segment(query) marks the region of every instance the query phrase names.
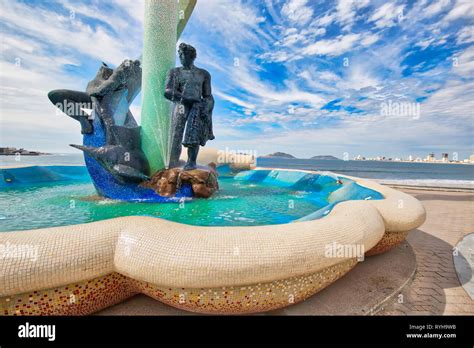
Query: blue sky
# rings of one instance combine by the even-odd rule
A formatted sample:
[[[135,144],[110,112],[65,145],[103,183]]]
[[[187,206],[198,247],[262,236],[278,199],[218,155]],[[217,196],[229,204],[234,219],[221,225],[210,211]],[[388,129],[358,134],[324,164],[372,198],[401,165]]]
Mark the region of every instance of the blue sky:
[[[240,150],[256,150],[261,155],[281,150],[302,157],[324,154],[357,156],[426,156],[429,152],[457,154],[462,159],[473,153],[474,65],[474,2],[469,0],[397,1],[315,1],[297,0],[251,1],[199,1],[181,39],[198,49],[196,64],[211,73],[216,104],[214,118],[216,139],[207,146]],[[48,1],[24,1],[2,0],[0,13],[2,42],[0,61],[1,87],[1,146],[10,145],[55,152],[74,152],[67,144],[80,142],[79,123],[57,113],[46,97],[48,90],[63,88],[83,90],[88,80],[93,77],[101,61],[116,65],[126,58],[135,58],[141,54],[143,26],[143,2],[120,0],[100,1],[54,0]],[[393,105],[412,107],[420,112],[399,112]],[[132,110],[139,120],[140,100],[138,96]]]

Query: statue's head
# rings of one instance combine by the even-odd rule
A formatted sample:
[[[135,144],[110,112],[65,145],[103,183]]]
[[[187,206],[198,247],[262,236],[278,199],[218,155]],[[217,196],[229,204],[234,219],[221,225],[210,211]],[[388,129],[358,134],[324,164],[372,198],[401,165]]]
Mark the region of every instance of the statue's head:
[[[139,60],[136,60],[126,59],[116,68],[119,69],[132,71],[136,71],[140,69],[141,69],[140,66],[141,64]]]
[[[113,71],[113,69],[109,67],[106,63],[102,62],[102,64],[100,68],[98,73],[102,78],[106,80],[112,75]]]
[[[136,59],[136,60],[127,59],[123,61],[122,64],[133,69],[140,67],[141,64],[140,60]]]
[[[193,46],[183,43],[182,42],[179,46],[178,51],[179,58],[181,62],[182,65],[186,67],[192,65],[197,55],[196,50]]]

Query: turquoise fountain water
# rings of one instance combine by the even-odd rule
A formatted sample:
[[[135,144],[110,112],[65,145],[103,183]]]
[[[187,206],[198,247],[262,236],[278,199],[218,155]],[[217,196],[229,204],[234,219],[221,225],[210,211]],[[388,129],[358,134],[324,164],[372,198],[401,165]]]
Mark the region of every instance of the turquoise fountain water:
[[[242,172],[235,176],[229,175],[228,167],[220,167],[220,191],[210,199],[195,199],[172,203],[135,203],[106,199],[97,195],[85,167],[57,166],[36,166],[22,168],[0,169],[0,231],[8,231],[70,225],[132,215],[156,217],[192,225],[221,226],[245,226],[288,223],[298,220],[312,220],[322,218],[329,213],[334,205],[342,201],[352,199],[383,199],[380,193],[363,187],[347,179],[343,179],[344,185],[337,184],[337,179],[327,175],[309,174],[305,172],[281,170],[259,170]]]

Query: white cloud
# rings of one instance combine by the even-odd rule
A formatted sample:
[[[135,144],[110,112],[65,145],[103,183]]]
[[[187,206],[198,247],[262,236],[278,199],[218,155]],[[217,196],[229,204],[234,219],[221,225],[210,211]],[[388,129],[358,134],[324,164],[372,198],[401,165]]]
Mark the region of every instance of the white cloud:
[[[364,35],[362,41],[361,39],[361,44],[366,47],[370,46],[379,40],[379,35],[375,34],[367,34],[369,35]]]
[[[282,46],[291,46],[298,42],[303,41],[305,38],[305,36],[301,34],[295,33],[296,34],[291,34],[283,38],[282,42],[281,43]]]
[[[360,153],[370,156],[382,155],[397,156],[410,154],[420,156],[424,156],[435,149],[445,152],[455,152],[469,154],[472,150],[470,145],[460,142],[459,139],[469,139],[473,132],[472,115],[465,111],[474,108],[474,100],[472,96],[474,89],[473,83],[465,84],[459,81],[451,81],[444,88],[433,94],[421,107],[420,118],[415,118],[408,116],[381,116],[380,102],[375,103],[376,108],[370,113],[356,117],[346,117],[333,111],[334,117],[342,116],[339,122],[329,127],[322,123],[315,126],[314,122],[318,120],[314,110],[306,110],[300,109],[301,113],[298,117],[299,122],[303,122],[307,119],[313,122],[311,127],[281,131],[268,129],[265,137],[256,139],[243,137],[240,141],[244,141],[249,147],[258,149],[262,153],[267,153],[284,150],[298,156],[304,157],[324,153],[341,156],[343,152],[348,152],[351,157]],[[285,113],[258,116],[261,122],[285,124],[292,119]],[[305,139],[305,146],[301,148],[301,139]],[[315,153],[311,153],[311,149],[317,149]],[[326,114],[322,114],[318,117],[324,118]],[[249,123],[250,119],[242,122]]]
[[[473,25],[464,27],[459,31],[456,41],[459,44],[464,44],[474,42],[474,26]]]
[[[443,19],[443,21],[453,21],[462,18],[471,18],[471,20],[474,16],[474,2],[471,0],[457,0],[454,6],[450,11]]]
[[[370,22],[375,22],[375,26],[378,28],[383,28],[390,27],[395,25],[398,17],[403,15],[403,10],[405,7],[405,5],[398,5],[398,6],[391,2],[386,3],[375,10],[375,11],[369,19]]]
[[[311,19],[313,15],[313,11],[311,7],[307,6],[308,0],[288,0],[282,7],[281,13],[292,21],[298,23],[299,25],[303,25],[307,23]]]
[[[130,107],[130,110],[136,121],[140,124],[141,118],[141,109],[142,111],[141,105],[132,104]],[[138,96],[137,95],[136,100],[140,100],[140,96]]]
[[[434,38],[430,38],[423,40],[416,43],[416,46],[421,47],[423,49],[425,49],[432,44],[435,40]]]
[[[336,81],[340,79],[340,77],[332,72],[330,71],[321,71],[323,72],[319,73],[319,78],[326,81]]]
[[[215,0],[208,1],[198,1],[193,14],[192,19],[197,26],[205,27],[208,32],[219,37],[225,38],[227,49],[236,53],[239,52],[241,47],[245,47],[250,42],[257,44],[271,38],[258,27],[266,19],[261,16],[253,6],[247,6],[239,0],[232,1],[228,0],[217,1]]]
[[[339,35],[336,39],[328,40],[320,40],[306,47],[302,50],[302,54],[307,55],[320,55],[337,56],[342,54],[352,48],[359,39],[360,35],[358,34]]]
[[[255,109],[255,105],[233,96],[228,95],[217,90],[214,90],[213,94],[221,98],[222,99],[229,101],[234,104],[240,106],[249,110],[251,110]]]
[[[78,142],[81,138],[79,123],[57,111],[47,98],[47,91],[61,87],[75,89],[83,81],[72,82],[65,76],[59,68],[64,60],[58,62],[55,57],[43,57],[43,61],[39,62],[31,69],[13,64],[13,62],[0,61],[1,82],[0,86],[1,96],[0,103],[1,133],[2,144],[42,150],[47,151],[62,151],[71,152],[68,148],[68,144]]]
[[[457,57],[457,63],[453,67],[453,72],[464,78],[472,78],[474,75],[474,46],[470,46]]]
[[[319,18],[315,21],[315,24],[318,26],[324,27],[329,25],[334,22],[335,18],[335,14],[325,14],[325,15]]]
[[[325,102],[324,98],[315,93],[308,92],[301,90],[296,86],[292,84],[285,90],[280,91],[270,84],[264,83],[248,71],[244,69],[237,69],[232,75],[232,77],[234,84],[254,96],[256,101],[258,101],[258,106],[268,108],[280,106],[286,107],[290,104],[296,102],[302,102],[307,103],[315,107],[321,107]]]
[[[355,21],[357,15],[357,11],[368,6],[369,4],[369,0],[339,0],[337,4],[336,18],[338,22],[342,24],[345,30],[349,30]]]
[[[46,42],[51,45],[57,46],[79,52],[104,61],[117,64],[127,57],[134,57],[139,54],[138,50],[133,48],[139,47],[133,41],[119,40],[105,28],[100,26],[93,28],[77,19],[69,17],[69,13],[66,15],[62,15],[53,11],[39,10],[24,4],[12,2],[3,2],[0,17],[2,22],[13,30],[16,30],[34,37],[39,41]]]
[[[376,87],[381,83],[373,76],[372,76],[368,65],[356,64],[352,63],[350,66],[349,71],[347,75],[337,86],[342,90],[352,89],[359,90],[369,87]]]
[[[109,12],[104,11],[94,4],[81,4],[76,1],[68,0],[60,0],[60,2],[69,12],[69,16],[73,17],[79,14],[95,19],[99,20],[107,24],[111,27],[120,30],[126,29],[130,24],[123,18],[113,15]],[[139,7],[137,3],[135,7]]]
[[[300,57],[302,57],[297,54],[295,54],[291,52],[283,50],[275,50],[277,51],[269,52],[264,52],[266,53],[260,55],[259,57],[264,60],[266,61],[278,63],[285,62],[287,62],[296,58]]]
[[[115,4],[124,9],[128,14],[128,15],[141,24],[144,20],[145,0],[132,0],[134,1],[126,0],[112,0]]]
[[[450,5],[451,5],[451,0],[438,0],[433,2],[423,10],[423,13],[424,17],[431,17],[439,13],[444,10]]]
[[[325,71],[319,72],[314,69],[308,69],[299,73],[298,76],[303,79],[307,86],[317,91],[320,91],[328,93],[336,93],[339,91],[335,87],[334,82],[340,79],[337,75],[329,71]]]
[[[406,154],[423,156],[435,149],[442,147],[443,151],[468,153],[472,150],[468,147],[460,146],[452,136],[452,131],[457,131],[458,127],[449,128],[443,124],[436,123],[422,117],[417,120],[405,117],[395,118],[380,118],[376,115],[348,119],[341,123],[331,127],[324,126],[293,130],[286,132],[276,131],[268,132],[265,137],[240,139],[235,141],[226,142],[227,146],[237,146],[244,141],[247,147],[256,149],[261,153],[269,153],[277,151],[285,151],[304,158],[319,154],[330,154],[342,157],[346,151],[351,157],[361,154],[368,156],[386,155],[395,157]],[[304,146],[301,146],[301,139],[304,139]],[[387,135],[387,130],[390,130],[390,135]],[[285,117],[280,117],[280,122]]]
[[[25,38],[20,39],[20,38],[4,33],[2,35],[2,39],[1,43],[2,47],[2,52],[13,51],[20,51],[24,52],[31,53],[40,49],[41,45],[36,41]]]

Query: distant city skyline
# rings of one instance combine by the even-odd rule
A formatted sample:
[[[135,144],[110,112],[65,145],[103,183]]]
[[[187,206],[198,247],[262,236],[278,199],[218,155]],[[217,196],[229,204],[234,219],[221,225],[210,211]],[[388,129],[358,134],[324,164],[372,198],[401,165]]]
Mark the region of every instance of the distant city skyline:
[[[405,157],[401,156],[389,156],[385,155],[367,156],[360,154],[350,157],[347,152],[342,154],[342,156],[337,156],[329,154],[316,154],[306,157],[293,156],[297,159],[309,159],[318,156],[320,157],[331,156],[344,160],[381,160],[404,161],[411,161],[415,162],[419,161],[424,162],[467,162],[474,163],[474,153],[464,158],[459,157],[457,153],[450,154],[448,153],[440,153],[439,157],[434,153],[429,153],[425,156],[409,155]],[[17,154],[25,155],[29,155],[30,152],[36,154],[45,155],[54,154],[72,154],[83,155],[76,152],[69,152],[65,153],[61,152],[43,153],[40,151],[23,147],[5,146],[7,147],[0,146],[0,155],[19,155]],[[226,150],[234,151],[234,153],[244,153],[254,155],[258,157],[264,157],[270,155],[274,155],[275,153],[261,154],[252,150],[247,149],[245,150],[232,150],[226,147]],[[287,154],[292,156],[293,154],[282,151],[277,151],[276,153]]]
[[[353,1],[349,0],[331,1],[281,0],[261,2],[260,1],[199,1],[180,40],[192,44],[198,51],[196,64],[210,72],[216,101],[214,120],[216,140],[208,143],[209,147],[255,150],[261,155],[283,150],[300,158],[320,155],[377,157],[382,154],[388,157],[427,156],[430,152],[456,154],[463,160],[473,154],[474,122],[474,28],[471,22],[474,15],[474,2],[463,0],[408,1],[396,0]],[[59,88],[83,90],[102,62],[115,66],[124,59],[140,57],[142,47],[143,21],[143,1],[110,0],[106,2],[61,0],[41,1],[0,0],[2,47],[0,58],[1,93],[0,110],[0,146],[22,147],[43,152],[78,153],[67,144],[81,142],[78,123],[55,110],[47,98],[48,91]],[[141,100],[137,97],[131,111],[140,119]]]
[[[474,154],[469,155],[465,158],[461,158],[457,153],[453,153],[452,156],[448,153],[440,153],[439,157],[434,153],[429,153],[425,156],[411,155],[405,156],[389,156],[385,155],[367,156],[360,154],[351,157],[348,153],[344,153],[339,157],[328,154],[316,154],[307,158],[316,157],[333,156],[345,160],[388,160],[415,161],[440,161],[461,162],[464,160],[469,160],[474,162]],[[293,155],[293,154],[281,151],[277,152],[278,153]],[[306,159],[302,157],[293,156],[295,157],[301,159]],[[265,156],[270,155],[274,155],[275,153],[263,155]]]

